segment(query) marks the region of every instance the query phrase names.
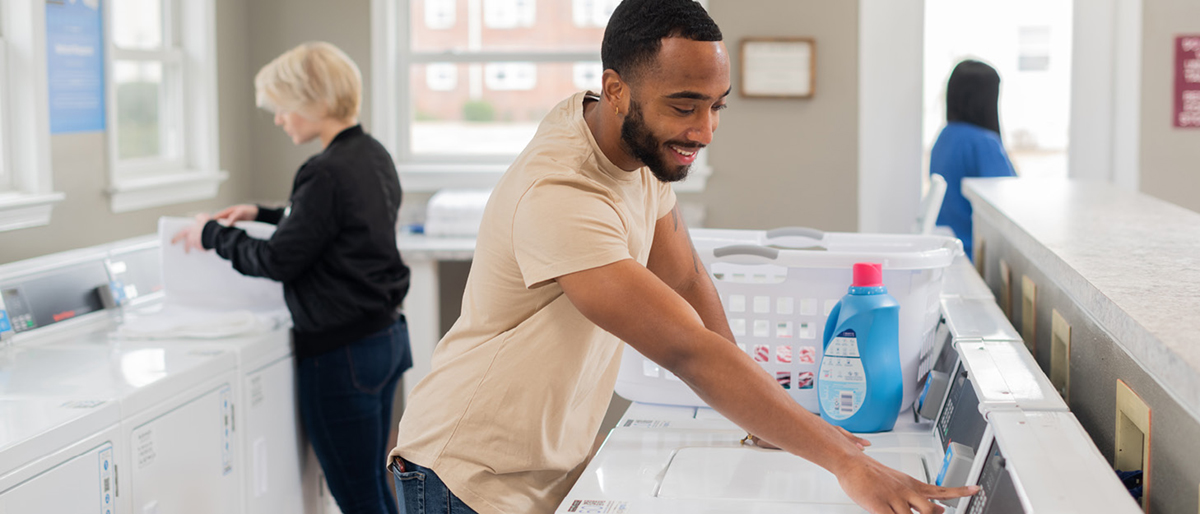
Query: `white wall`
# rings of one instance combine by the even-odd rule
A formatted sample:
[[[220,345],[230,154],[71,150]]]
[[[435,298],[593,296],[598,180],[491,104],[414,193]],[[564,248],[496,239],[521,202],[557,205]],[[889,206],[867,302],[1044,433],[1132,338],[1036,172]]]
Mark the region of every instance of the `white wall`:
[[[860,50],[858,56],[859,79],[858,144],[858,231],[903,233],[911,231],[915,223],[923,178],[921,128],[924,0],[860,0],[859,25]]]

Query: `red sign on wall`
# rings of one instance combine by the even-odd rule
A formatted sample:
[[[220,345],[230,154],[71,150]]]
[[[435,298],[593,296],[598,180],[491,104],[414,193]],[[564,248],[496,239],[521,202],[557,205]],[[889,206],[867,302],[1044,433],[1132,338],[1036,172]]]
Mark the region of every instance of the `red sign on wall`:
[[[1200,128],[1200,34],[1189,36],[1176,36],[1175,66],[1174,126],[1184,128]]]

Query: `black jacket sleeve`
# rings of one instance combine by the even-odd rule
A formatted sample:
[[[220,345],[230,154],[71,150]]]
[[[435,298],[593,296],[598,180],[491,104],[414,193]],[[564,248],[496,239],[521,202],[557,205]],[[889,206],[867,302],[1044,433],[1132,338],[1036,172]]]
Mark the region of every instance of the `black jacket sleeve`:
[[[277,225],[283,217],[284,208],[277,208],[265,207],[261,205],[257,205],[258,209],[258,213],[255,221]]]
[[[288,217],[279,221],[276,232],[268,241],[251,238],[242,230],[210,221],[203,227],[202,244],[207,249],[214,249],[223,258],[230,260],[234,269],[245,275],[263,277],[282,282],[290,282],[313,266],[338,234],[337,186],[330,170],[306,166],[298,174],[291,200],[291,211]]]

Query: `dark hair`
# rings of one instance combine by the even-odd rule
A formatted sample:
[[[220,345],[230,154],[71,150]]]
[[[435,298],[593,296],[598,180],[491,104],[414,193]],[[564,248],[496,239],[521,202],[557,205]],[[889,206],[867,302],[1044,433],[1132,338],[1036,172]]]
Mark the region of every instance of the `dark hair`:
[[[699,3],[693,0],[624,0],[617,6],[609,20],[604,35],[601,50],[603,69],[613,69],[627,81],[635,79],[645,66],[654,63],[661,46],[661,40],[670,37],[680,37],[695,41],[722,41],[723,37],[717,25]]]
[[[946,116],[947,122],[961,121],[1000,133],[998,113],[998,99],[1000,78],[996,70],[983,62],[972,60],[965,60],[956,65],[948,81],[946,95]]]

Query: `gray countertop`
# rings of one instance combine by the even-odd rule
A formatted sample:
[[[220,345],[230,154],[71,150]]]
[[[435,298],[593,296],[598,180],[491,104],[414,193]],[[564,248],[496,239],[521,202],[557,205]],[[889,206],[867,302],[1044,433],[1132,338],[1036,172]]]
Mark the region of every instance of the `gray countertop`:
[[[1098,182],[1006,178],[1002,179],[969,179],[964,182],[964,194],[972,203],[976,216],[993,226],[1081,306],[1174,396],[1192,415],[1200,419],[1200,214],[1146,195]]]
[[[476,242],[475,238],[434,237],[404,231],[397,233],[397,245],[404,260],[432,260],[455,261],[467,261],[472,259]]]

